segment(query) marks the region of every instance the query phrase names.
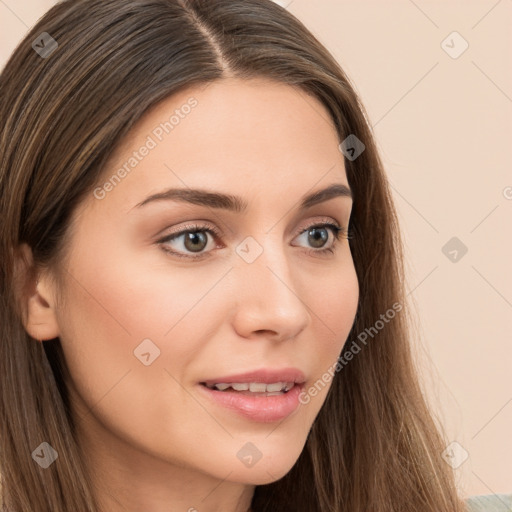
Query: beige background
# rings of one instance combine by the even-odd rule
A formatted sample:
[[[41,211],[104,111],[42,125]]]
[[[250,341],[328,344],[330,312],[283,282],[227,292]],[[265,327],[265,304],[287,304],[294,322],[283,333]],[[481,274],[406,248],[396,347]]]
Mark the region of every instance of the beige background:
[[[512,340],[512,273],[509,266],[512,261],[512,139],[512,0],[447,1],[405,0],[386,1],[294,0],[279,2],[302,20],[333,53],[357,87],[368,112],[389,176],[401,220],[407,252],[409,298],[417,306],[419,329],[419,356],[428,393],[445,426],[448,439],[459,443],[448,460],[454,467],[463,494],[512,493]],[[0,68],[31,25],[55,2],[48,0],[0,0]],[[453,262],[442,252],[442,247],[455,235],[469,250]],[[454,59],[466,40],[470,47]]]

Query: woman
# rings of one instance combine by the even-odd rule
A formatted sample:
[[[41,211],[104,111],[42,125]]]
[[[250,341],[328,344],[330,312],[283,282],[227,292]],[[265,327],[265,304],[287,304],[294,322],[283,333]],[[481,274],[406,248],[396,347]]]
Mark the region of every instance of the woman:
[[[68,0],[55,5],[19,44],[0,77],[1,151],[1,388],[0,470],[4,508],[10,511],[245,511],[455,512],[463,510],[450,469],[441,456],[446,444],[423,398],[410,351],[399,231],[389,188],[363,108],[349,80],[330,54],[296,18],[269,0]]]

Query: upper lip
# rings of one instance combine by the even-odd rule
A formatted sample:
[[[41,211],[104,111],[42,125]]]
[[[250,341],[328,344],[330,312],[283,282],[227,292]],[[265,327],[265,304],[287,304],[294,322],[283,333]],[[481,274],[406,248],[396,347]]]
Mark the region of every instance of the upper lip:
[[[303,372],[296,368],[271,369],[267,368],[247,372],[240,374],[225,376],[221,376],[203,381],[200,383],[211,385],[221,383],[265,383],[267,384],[279,382],[292,382],[301,384],[306,380]]]

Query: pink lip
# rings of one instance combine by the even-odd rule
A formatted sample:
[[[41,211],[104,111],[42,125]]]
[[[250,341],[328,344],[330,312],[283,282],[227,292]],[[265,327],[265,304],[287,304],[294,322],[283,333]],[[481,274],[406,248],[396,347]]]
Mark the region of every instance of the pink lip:
[[[287,367],[280,369],[262,369],[234,375],[222,376],[202,381],[199,387],[205,394],[217,404],[227,408],[251,420],[266,423],[280,421],[290,415],[299,406],[299,396],[306,380],[304,373],[300,369]],[[205,384],[211,385],[219,383],[246,383],[250,382],[263,383],[290,382],[296,383],[288,392],[281,395],[268,396],[260,395],[251,396],[233,391],[220,391],[209,388]]]
[[[211,399],[217,404],[227,408],[247,418],[252,421],[267,423],[281,421],[295,411],[299,405],[299,396],[305,385],[296,383],[288,392],[281,395],[267,396],[251,396],[232,391],[220,391],[209,388],[201,384],[198,386],[207,397]],[[257,379],[250,382],[261,382],[261,374]]]
[[[210,385],[220,383],[237,383],[256,382],[261,383],[290,382],[301,384],[305,382],[305,376],[303,372],[296,368],[284,368],[282,369],[264,369],[252,371],[241,374],[226,376],[222,376],[202,381],[202,383]]]

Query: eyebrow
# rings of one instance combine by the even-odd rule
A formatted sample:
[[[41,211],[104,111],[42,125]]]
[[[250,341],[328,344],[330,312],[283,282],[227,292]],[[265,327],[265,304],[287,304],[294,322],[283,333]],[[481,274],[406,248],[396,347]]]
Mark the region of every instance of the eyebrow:
[[[245,200],[237,196],[199,189],[195,189],[172,188],[164,191],[151,195],[135,206],[137,208],[141,207],[155,201],[171,200],[185,202],[202,206],[242,213],[246,211],[248,204]],[[337,183],[307,195],[302,198],[299,208],[300,211],[308,209],[317,204],[327,201],[336,197],[342,197],[353,198],[352,193],[350,188],[344,184]]]

